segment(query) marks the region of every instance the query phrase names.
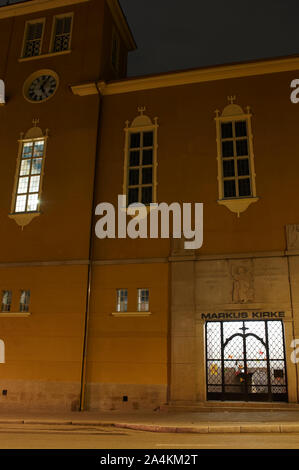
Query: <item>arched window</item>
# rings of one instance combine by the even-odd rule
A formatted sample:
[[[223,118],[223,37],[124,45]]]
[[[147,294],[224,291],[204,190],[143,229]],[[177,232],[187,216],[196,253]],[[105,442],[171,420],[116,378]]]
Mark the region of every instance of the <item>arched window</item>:
[[[0,80],[0,105],[4,105],[5,103],[5,84],[3,80]]]
[[[239,216],[241,212],[245,211],[251,203],[257,201],[256,193],[253,144],[253,140],[251,124],[251,119],[252,115],[248,106],[245,113],[240,106],[234,104],[236,97],[228,97],[230,104],[224,108],[223,112],[216,111],[217,147],[219,198],[218,203],[224,205]]]
[[[35,126],[28,131],[24,137],[22,134],[19,143],[19,151],[12,202],[11,212],[10,217],[15,219],[18,224],[22,226],[26,225],[35,217],[40,214],[41,196],[43,171],[46,152],[47,136],[47,130],[45,136],[40,128]],[[34,121],[36,125],[38,121]]]
[[[146,205],[156,202],[157,198],[156,190],[157,184],[157,131],[158,129],[157,118],[154,119],[154,125],[148,116],[144,115],[145,107],[138,107],[139,116],[135,118],[130,126],[128,121],[126,122],[125,135],[125,158],[124,181],[123,194],[127,194],[127,205],[135,203],[142,203]]]

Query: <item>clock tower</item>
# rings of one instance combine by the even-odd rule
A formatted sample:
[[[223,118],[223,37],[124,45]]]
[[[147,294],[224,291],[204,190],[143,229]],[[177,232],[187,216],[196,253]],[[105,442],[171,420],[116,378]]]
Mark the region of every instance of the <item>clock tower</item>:
[[[86,83],[120,79],[126,76],[128,50],[135,49],[135,43],[123,13],[117,0],[29,0],[17,2],[0,2],[0,131],[1,153],[0,214],[1,220],[0,271],[0,289],[3,293],[5,308],[0,317],[0,337],[5,347],[5,364],[1,364],[0,389],[8,390],[4,398],[0,397],[0,405],[8,408],[17,404],[24,406],[50,406],[78,409],[80,402],[85,317],[89,274],[89,257],[95,162],[97,151],[101,102],[100,95],[90,95],[87,90],[83,99],[72,91],[74,86],[84,90]]]

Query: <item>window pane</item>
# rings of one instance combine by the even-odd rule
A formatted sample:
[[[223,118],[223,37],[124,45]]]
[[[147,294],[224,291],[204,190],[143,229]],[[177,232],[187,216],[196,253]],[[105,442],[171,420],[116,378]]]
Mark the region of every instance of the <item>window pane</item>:
[[[147,149],[149,150],[143,150],[143,157],[142,164],[145,165],[152,165],[153,161],[153,150],[151,149]]]
[[[230,122],[228,123],[222,123],[221,125],[221,129],[222,139],[231,138],[233,137],[232,123]]]
[[[31,176],[30,183],[29,191],[30,193],[37,192],[39,191],[40,176],[33,176],[32,178]]]
[[[224,177],[228,177],[235,176],[234,160],[224,160],[223,163],[223,175]]]
[[[32,194],[28,196],[27,211],[36,211],[38,207],[38,202],[39,202],[38,198],[38,194]]]
[[[138,311],[149,311],[149,289],[138,289]]]
[[[139,166],[140,164],[140,152],[138,151],[131,151],[130,154],[130,166]]]
[[[240,179],[239,182],[239,195],[242,196],[250,196],[251,194],[251,190],[250,179],[248,178],[244,179]]]
[[[26,200],[26,196],[17,196],[16,201],[16,205],[15,212],[25,212]]]
[[[20,172],[20,176],[29,175],[30,172],[31,160],[29,160],[25,159],[27,160],[22,160],[21,165]]]
[[[138,169],[134,169],[129,171],[129,184],[130,186],[134,186],[139,184],[139,171]]]
[[[236,142],[237,156],[244,156],[248,155],[248,148],[247,139],[243,139],[245,140],[237,140]]]
[[[224,181],[224,197],[235,197],[236,195],[235,181],[233,180],[227,180],[229,181]]]
[[[152,203],[152,187],[144,187],[146,188],[142,188],[142,200],[141,202],[146,205]]]
[[[152,182],[152,168],[143,168],[142,171],[142,184],[151,184]]]
[[[239,121],[235,122],[235,129],[236,137],[240,137],[247,136],[247,128],[246,121]]]
[[[144,132],[143,135],[143,147],[152,147],[153,145],[153,133],[152,131],[150,132]]]
[[[244,176],[249,175],[249,160],[247,159],[239,159],[237,163],[238,165],[238,175],[240,176]]]
[[[125,312],[127,311],[128,297],[128,293],[127,289],[118,289],[117,292],[117,312]]]
[[[44,140],[35,142],[34,149],[34,157],[41,157],[43,156],[44,146]]]
[[[139,192],[138,188],[132,188],[128,190],[128,205],[138,202],[139,202],[138,197]]]
[[[130,136],[130,148],[139,148],[140,146],[140,133],[132,133]]]
[[[23,178],[19,178],[19,181],[17,193],[20,194],[26,193],[28,189],[28,185],[29,179],[28,177],[21,177]]]
[[[2,312],[9,312],[11,308],[12,296],[12,291],[6,290],[2,292]]]
[[[29,143],[25,143],[23,147],[22,158],[30,158],[32,155],[33,147],[33,143],[31,142]]]
[[[32,165],[31,174],[40,174],[41,172],[42,164],[42,160],[41,158],[37,158],[32,160]]]
[[[225,157],[230,157],[234,156],[234,150],[233,141],[224,141],[226,142],[222,142],[222,155],[225,159]]]
[[[20,312],[28,312],[29,310],[30,295],[30,291],[28,290],[23,290],[22,292],[21,290],[20,303]]]

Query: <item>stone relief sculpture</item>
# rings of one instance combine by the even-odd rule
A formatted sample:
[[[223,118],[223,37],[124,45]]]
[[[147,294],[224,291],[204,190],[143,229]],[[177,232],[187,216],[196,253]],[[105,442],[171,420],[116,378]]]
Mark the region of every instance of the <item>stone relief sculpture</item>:
[[[254,296],[253,281],[253,276],[252,272],[249,268],[242,266],[233,266],[232,269],[233,286],[232,297],[233,303],[245,303],[253,301]]]
[[[290,250],[299,250],[299,226],[298,224],[294,224],[292,225],[287,225],[286,227],[287,241],[287,249]]]

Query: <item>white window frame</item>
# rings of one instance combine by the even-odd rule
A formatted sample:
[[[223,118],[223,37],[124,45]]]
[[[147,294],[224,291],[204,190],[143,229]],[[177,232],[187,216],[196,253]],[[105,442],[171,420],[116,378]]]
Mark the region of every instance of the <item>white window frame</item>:
[[[116,291],[116,297],[117,295],[116,302],[116,311],[119,313],[126,313],[128,310],[128,289],[126,288],[118,288]]]
[[[138,107],[139,115],[133,121],[131,125],[127,120],[125,130],[125,145],[124,168],[124,172],[123,193],[127,198],[127,204],[128,206],[129,174],[129,170],[134,168],[130,166],[130,150],[134,151],[135,150],[130,148],[130,138],[131,134],[140,133],[142,134],[146,132],[153,132],[153,146],[151,147],[153,150],[153,158],[152,165],[144,165],[144,167],[152,167],[152,184],[142,184],[141,177],[142,179],[142,170],[143,166],[140,161],[138,167],[140,172],[139,175],[139,184],[133,186],[138,188],[139,193],[138,202],[141,202],[142,187],[152,187],[152,203],[157,203],[157,162],[158,140],[158,118],[154,117],[154,124],[148,116],[144,115],[145,107]],[[142,151],[144,147],[140,146],[137,150]]]
[[[149,288],[138,288],[137,291],[137,311],[140,312],[149,312],[150,308],[150,297]],[[147,294],[147,300],[142,300],[143,298],[143,293],[146,292]],[[141,307],[144,305],[146,308]]]
[[[230,104],[225,107],[221,115],[219,111],[216,111],[216,129],[217,151],[218,175],[218,190],[219,196],[218,203],[225,206],[230,210],[240,216],[240,213],[244,212],[252,203],[258,201],[256,190],[256,177],[254,159],[252,125],[251,120],[253,117],[248,106],[245,113],[239,105],[234,104],[236,97],[228,97]],[[234,123],[239,121],[245,121],[247,129],[248,156],[238,157],[234,151],[234,157],[233,157],[235,169],[235,176],[224,178],[223,171],[222,142],[223,142],[222,136],[221,125],[224,123]],[[237,184],[238,179],[244,178],[241,176],[239,178],[237,171],[237,161],[243,158],[248,158],[249,162],[249,176],[244,176],[245,179],[249,177],[251,188],[251,194],[247,196],[239,196],[236,183],[236,196],[232,197],[224,197],[224,180],[230,180],[234,179]],[[228,140],[233,140],[234,149],[235,147],[236,137],[233,129],[233,138],[229,138]]]
[[[31,293],[29,289],[22,289],[20,294],[20,298],[19,309],[20,313],[27,313],[29,312],[30,302]],[[22,298],[24,296],[24,300],[26,301],[22,302]]]
[[[16,170],[12,197],[11,210],[9,217],[14,219],[18,225],[23,227],[32,221],[31,220],[40,214],[41,199],[45,162],[47,151],[48,129],[44,135],[41,129],[37,127],[33,127],[27,132],[25,136],[21,135],[19,142],[19,146]],[[24,212],[16,212],[16,205],[18,194],[19,181],[21,177],[25,177],[28,176],[29,179],[27,191],[24,195],[26,195],[26,206],[28,201],[30,178],[36,176],[40,176],[38,191],[31,194],[38,194],[38,205],[35,211],[28,211],[26,207]],[[25,144],[32,143],[33,145],[40,140],[44,142],[43,156],[38,158],[42,158],[40,174],[31,174],[31,165],[30,166],[30,174],[28,175],[20,175],[21,165],[24,160],[23,155],[23,148]],[[31,156],[30,159],[31,164],[35,156]]]
[[[2,297],[1,312],[4,313],[8,313],[11,311],[12,299],[12,291],[8,289],[2,291]],[[7,293],[9,301],[8,303],[4,303],[5,297]]]

